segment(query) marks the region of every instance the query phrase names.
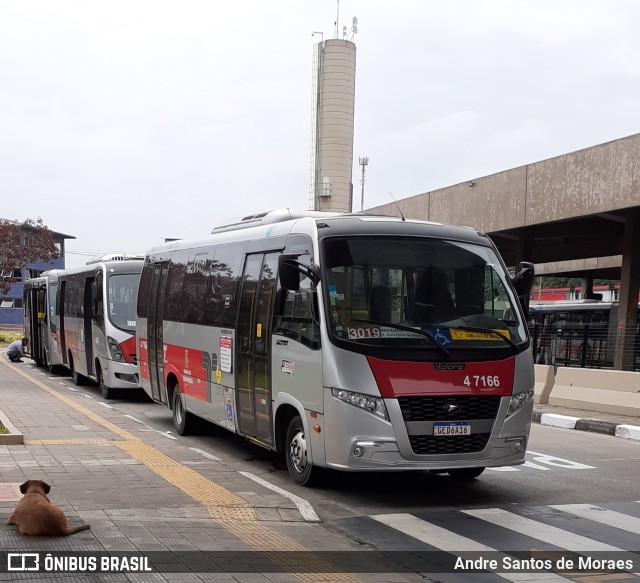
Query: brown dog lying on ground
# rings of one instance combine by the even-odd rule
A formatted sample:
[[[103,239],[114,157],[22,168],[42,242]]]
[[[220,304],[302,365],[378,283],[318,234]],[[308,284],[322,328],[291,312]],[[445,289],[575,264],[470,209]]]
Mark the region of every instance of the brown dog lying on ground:
[[[21,533],[25,535],[38,536],[65,536],[91,528],[88,524],[70,527],[63,511],[55,504],[50,502],[47,496],[51,488],[48,484],[41,480],[28,480],[20,486],[20,491],[24,495],[7,521],[7,524],[14,524],[18,526]]]

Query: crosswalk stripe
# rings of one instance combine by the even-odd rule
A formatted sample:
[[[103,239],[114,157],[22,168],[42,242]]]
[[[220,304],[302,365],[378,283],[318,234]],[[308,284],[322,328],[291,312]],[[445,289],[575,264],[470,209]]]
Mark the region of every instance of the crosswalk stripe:
[[[456,554],[462,551],[469,552],[488,552],[497,553],[500,560],[507,555],[481,543],[454,533],[446,529],[428,522],[409,514],[387,514],[370,516],[375,520],[404,533],[442,551]],[[565,581],[566,579],[553,573],[506,573],[496,572],[496,575],[509,581],[517,582],[530,581]]]
[[[640,533],[640,518],[638,518],[611,510],[587,504],[568,504],[564,505],[551,505],[552,508],[607,525],[636,534]]]
[[[552,526],[497,508],[461,510],[466,514],[533,538],[537,539],[558,547],[576,552],[623,551],[623,549],[604,543]]]

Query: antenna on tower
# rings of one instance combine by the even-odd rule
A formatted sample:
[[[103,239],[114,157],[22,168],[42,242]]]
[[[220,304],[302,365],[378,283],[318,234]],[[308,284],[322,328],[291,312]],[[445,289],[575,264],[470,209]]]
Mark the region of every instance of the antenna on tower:
[[[365,178],[366,168],[370,159],[366,156],[362,156],[364,157],[359,157],[359,163],[361,167],[361,212],[364,208],[364,200],[365,182]]]
[[[355,16],[352,19],[352,24],[351,28],[347,31],[347,27],[345,25],[343,28],[343,38],[350,41],[354,40],[355,35],[358,31],[357,24],[358,22]]]
[[[335,39],[338,39],[339,23],[339,0],[337,0],[337,12],[335,24]]]

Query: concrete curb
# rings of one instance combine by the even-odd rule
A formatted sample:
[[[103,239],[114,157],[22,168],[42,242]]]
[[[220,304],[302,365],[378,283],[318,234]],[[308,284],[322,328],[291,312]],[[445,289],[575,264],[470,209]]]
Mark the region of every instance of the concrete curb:
[[[0,434],[0,445],[20,445],[24,443],[23,434],[18,431],[4,414],[0,409],[0,423],[10,432],[6,434]]]
[[[545,413],[541,411],[534,411],[532,421],[535,423],[569,429],[573,429],[578,430],[609,435],[622,438],[640,441],[640,426],[630,425],[596,419],[588,418],[571,417],[564,415]]]

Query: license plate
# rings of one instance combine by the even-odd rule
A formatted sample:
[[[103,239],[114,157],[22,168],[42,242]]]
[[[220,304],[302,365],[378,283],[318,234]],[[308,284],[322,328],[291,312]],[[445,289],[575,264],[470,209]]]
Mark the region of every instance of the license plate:
[[[446,436],[467,435],[471,435],[471,426],[469,422],[436,422],[433,426],[434,436]]]

